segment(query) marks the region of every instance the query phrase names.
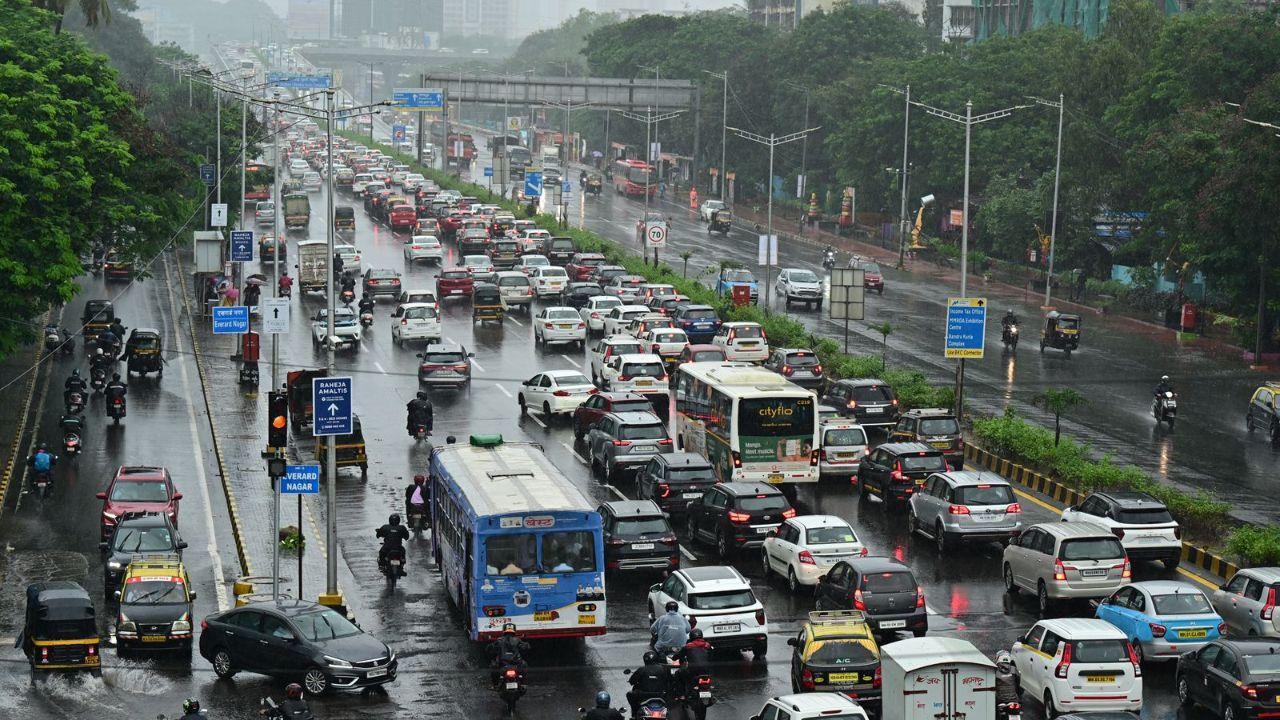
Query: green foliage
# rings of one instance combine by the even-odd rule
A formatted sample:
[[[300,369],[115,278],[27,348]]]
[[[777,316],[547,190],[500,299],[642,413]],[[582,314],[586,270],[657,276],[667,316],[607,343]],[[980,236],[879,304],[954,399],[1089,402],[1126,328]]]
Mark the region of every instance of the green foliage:
[[[1061,415],[1074,408],[1086,404],[1087,400],[1074,389],[1064,388],[1045,390],[1034,398],[1035,403],[1042,406],[1049,412],[1053,414],[1055,421],[1054,440],[1055,446],[1060,441]]]
[[[587,46],[587,38],[595,31],[618,22],[618,16],[611,13],[596,13],[581,9],[578,14],[566,20],[557,27],[536,32],[524,38],[505,65],[506,73],[517,73],[532,69],[537,74],[548,74],[552,72],[551,64],[569,62],[569,73],[576,75],[586,74],[586,60],[583,56]]]
[[[1244,525],[1232,530],[1227,542],[1227,551],[1243,559],[1248,566],[1272,566],[1280,564],[1280,526],[1259,527]]]

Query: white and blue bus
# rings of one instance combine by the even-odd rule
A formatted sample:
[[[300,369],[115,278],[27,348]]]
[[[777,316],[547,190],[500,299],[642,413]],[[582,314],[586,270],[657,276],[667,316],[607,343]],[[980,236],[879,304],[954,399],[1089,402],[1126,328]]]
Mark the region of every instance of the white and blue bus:
[[[526,638],[579,637],[602,635],[606,632],[605,580],[601,518],[585,495],[549,461],[538,444],[503,442],[501,435],[472,436],[468,445],[452,444],[436,447],[430,463],[433,552],[449,597],[466,614],[471,640],[487,640],[499,636],[505,623],[514,623],[519,635]]]

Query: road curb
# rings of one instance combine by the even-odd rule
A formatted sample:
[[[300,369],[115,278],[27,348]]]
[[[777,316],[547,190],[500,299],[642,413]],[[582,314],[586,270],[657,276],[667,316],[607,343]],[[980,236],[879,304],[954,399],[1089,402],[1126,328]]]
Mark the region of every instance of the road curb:
[[[27,428],[31,406],[40,372],[40,365],[44,357],[44,346],[42,341],[37,344],[33,354],[36,367],[35,371],[31,373],[24,402],[20,412],[19,419],[10,451],[10,456],[5,464],[3,474],[0,478],[0,513],[7,505],[8,495],[14,471],[22,444],[22,438]],[[51,312],[46,312],[45,322],[51,317]]]
[[[1079,503],[1084,496],[1063,484],[1046,476],[970,443],[965,443],[965,461],[975,463],[1031,490],[1042,494],[1065,507]],[[1192,565],[1216,577],[1226,580],[1238,572],[1239,566],[1205,548],[1182,541],[1182,562]]]

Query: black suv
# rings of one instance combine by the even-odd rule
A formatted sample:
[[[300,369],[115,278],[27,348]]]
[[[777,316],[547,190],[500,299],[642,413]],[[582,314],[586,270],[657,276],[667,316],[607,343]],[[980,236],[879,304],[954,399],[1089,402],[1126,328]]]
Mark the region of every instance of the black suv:
[[[597,510],[602,519],[606,569],[619,571],[654,570],[664,572],[679,569],[680,556],[678,540],[666,516],[653,501],[645,500],[626,500],[603,503]]]
[[[889,442],[918,442],[929,445],[942,451],[951,470],[958,470],[963,468],[964,446],[957,417],[951,411],[943,409],[912,409],[903,414],[889,436]]]
[[[816,606],[818,610],[857,610],[863,613],[868,624],[876,634],[886,634],[901,630],[910,631],[917,637],[925,636],[928,628],[928,617],[923,592],[909,568],[895,560],[885,557],[864,557],[836,563],[819,581],[815,590]]]
[[[434,343],[427,346],[419,356],[418,382],[422,385],[436,387],[469,388],[471,380],[471,359],[475,354],[467,351],[464,346],[454,343]]]
[[[880,445],[861,461],[857,474],[860,497],[864,498],[869,494],[878,495],[886,508],[892,502],[904,505],[909,501],[917,486],[922,484],[929,475],[935,472],[945,472],[948,467],[941,450],[918,442],[894,442]]]
[[[896,425],[899,418],[899,404],[893,389],[884,381],[877,379],[843,379],[831,385],[821,399],[822,403],[837,408],[842,416],[852,418],[865,427],[890,427]]]
[[[691,501],[702,496],[705,488],[717,483],[713,468],[705,458],[695,453],[681,452],[655,455],[638,473],[636,480],[637,497],[653,500],[665,512],[684,512]]]
[[[188,546],[181,538],[165,514],[156,512],[127,513],[119,519],[109,540],[99,544],[104,563],[104,593],[107,600],[114,600],[114,592],[132,560],[149,555],[174,556],[181,560],[181,551]]]
[[[757,482],[731,482],[714,485],[687,506],[687,524],[691,540],[716,544],[721,559],[729,559],[737,549],[761,547],[770,530],[776,530],[783,520],[793,517],[797,514],[780,490],[774,486]]]

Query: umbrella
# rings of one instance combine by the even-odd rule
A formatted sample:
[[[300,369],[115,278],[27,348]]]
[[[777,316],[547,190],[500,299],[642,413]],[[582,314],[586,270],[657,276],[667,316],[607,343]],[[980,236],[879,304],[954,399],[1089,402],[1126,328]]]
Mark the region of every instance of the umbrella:
[[[252,274],[247,276],[245,280],[246,285],[250,285],[263,286],[267,284],[268,280],[264,274]]]
[[[598,158],[603,157],[603,153],[599,151],[592,151],[591,155],[593,156],[591,157]]]

